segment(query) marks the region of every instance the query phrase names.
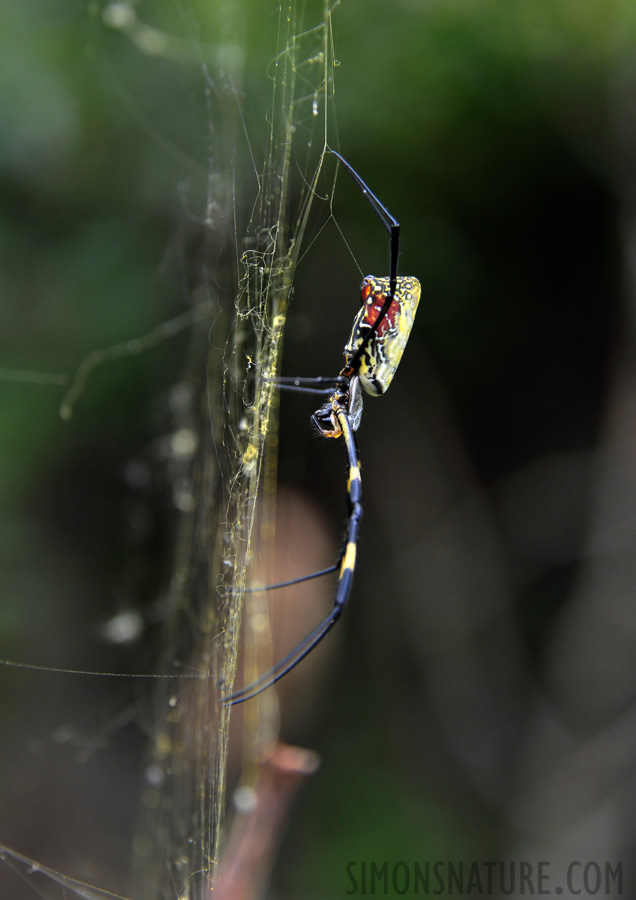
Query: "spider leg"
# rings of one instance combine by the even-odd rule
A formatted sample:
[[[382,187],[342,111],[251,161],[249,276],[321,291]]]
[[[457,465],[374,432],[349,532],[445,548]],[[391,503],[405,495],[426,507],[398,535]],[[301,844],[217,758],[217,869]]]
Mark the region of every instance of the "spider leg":
[[[340,565],[340,559],[336,563],[324,569],[286,581],[242,589],[240,593],[244,594],[257,593],[283,588],[318,578],[336,571]],[[220,596],[228,596],[240,592],[232,586],[220,586],[216,588]]]
[[[269,671],[246,687],[224,698],[223,702],[227,705],[237,705],[253,698],[273,685],[304,659],[325,636],[331,629],[341,615],[342,609],[334,606],[332,610],[307,636],[304,640]]]
[[[299,386],[292,384],[278,384],[279,389],[299,393],[326,396],[333,393],[333,387],[316,388],[303,386]]]
[[[341,374],[336,376],[297,377],[291,376],[280,376],[269,381],[280,389],[300,393],[326,395],[332,393],[335,387],[346,381]]]
[[[362,517],[360,469],[354,433],[350,423],[348,414],[343,406],[339,405],[334,410],[340,424],[346,447],[349,471],[347,489],[349,512],[346,542],[340,563],[340,572],[332,609],[326,617],[292,650],[271,669],[249,685],[224,698],[223,702],[228,705],[236,705],[253,698],[274,684],[301,662],[323,639],[333,627],[341,616],[351,593],[355,569],[359,523]]]
[[[356,184],[382,222],[389,233],[390,237],[390,292],[391,298],[395,296],[400,236],[400,227],[399,223],[374,194],[350,164],[336,151],[331,150],[332,155],[336,157]]]
[[[279,386],[289,385],[296,386],[323,385],[329,385],[331,389],[347,380],[343,378],[340,374],[335,376],[315,376],[311,377],[297,376],[280,376],[270,380],[274,383]]]
[[[386,297],[383,305],[373,325],[369,330],[354,356],[349,364],[355,372],[358,363],[370,340],[372,340],[389,309],[396,293],[399,250],[400,244],[400,224],[379,200],[349,163],[337,151],[329,150],[343,166],[358,187],[389,233],[390,239],[390,259],[389,292]]]
[[[339,568],[340,562],[338,562],[333,565],[321,570],[286,581],[256,587],[246,588],[244,593],[255,593],[287,587],[327,575],[335,571]]]

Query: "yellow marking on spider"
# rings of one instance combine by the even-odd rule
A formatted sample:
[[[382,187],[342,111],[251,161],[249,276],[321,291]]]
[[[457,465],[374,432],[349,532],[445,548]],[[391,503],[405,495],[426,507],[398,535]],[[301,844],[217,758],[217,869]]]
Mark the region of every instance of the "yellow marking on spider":
[[[348,542],[341,567],[341,572],[347,570],[352,571],[355,569],[356,553],[356,544],[353,542]]]
[[[349,476],[348,487],[350,491],[351,486],[354,481],[360,482],[361,478],[359,466],[351,466]]]

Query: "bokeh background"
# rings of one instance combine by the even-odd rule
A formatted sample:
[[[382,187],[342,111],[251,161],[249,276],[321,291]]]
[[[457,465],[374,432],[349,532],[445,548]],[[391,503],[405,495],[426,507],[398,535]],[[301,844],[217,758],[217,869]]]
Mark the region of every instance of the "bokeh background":
[[[359,564],[352,601],[308,688],[295,672],[283,704],[283,737],[319,751],[323,766],[304,792],[272,877],[271,897],[344,897],[347,861],[549,859],[555,878],[570,860],[623,861],[625,889],[634,884],[633,808],[636,801],[636,514],[636,373],[634,368],[636,9],[630,0],[343,1],[334,16],[337,146],[402,223],[400,271],[420,277],[424,294],[408,350],[387,398],[367,401],[359,436],[366,498]],[[231,5],[138,3],[138,19],[182,38],[183,54],[133,41],[109,24],[126,6],[57,1],[49,4],[2,4],[0,117],[0,317],[0,656],[39,664],[104,671],[148,671],[154,647],[145,630],[124,646],[110,646],[103,626],[123,610],[156,622],[168,580],[176,520],[166,447],[175,389],[189,360],[190,329],[95,368],[68,423],[58,416],[65,382],[89,352],[141,336],[186,311],[195,287],[190,262],[198,254],[200,205],[208,186],[210,124],[201,65],[188,48],[221,34]],[[0,841],[56,868],[123,894],[135,826],[149,686],[0,668]],[[283,363],[286,374],[334,374],[356,309],[360,273],[386,274],[387,236],[352,184],[341,175],[333,201],[337,223],[311,234],[298,270]],[[309,429],[310,400],[285,396],[281,405],[280,459],[282,555],[305,571],[304,533],[337,546],[346,509],[342,449],[322,443]],[[235,15],[248,11],[246,91],[267,94],[274,2],[234,4]],[[7,867],[0,867],[3,897],[32,896]],[[307,525],[286,529],[284,515],[301,504]]]

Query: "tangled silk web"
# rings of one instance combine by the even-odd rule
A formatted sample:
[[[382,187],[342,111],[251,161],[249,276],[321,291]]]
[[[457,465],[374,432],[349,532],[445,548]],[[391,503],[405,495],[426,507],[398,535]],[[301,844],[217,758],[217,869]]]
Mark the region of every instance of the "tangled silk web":
[[[193,7],[181,6],[191,37],[179,39],[142,22],[143,7],[111,2],[101,13],[103,27],[115,29],[144,54],[191,60],[199,67],[210,137],[207,204],[203,219],[204,251],[191,309],[142,335],[89,353],[67,386],[60,413],[67,420],[89,387],[94,368],[145,350],[189,328],[195,336],[188,371],[174,392],[175,438],[175,504],[181,515],[170,595],[170,620],[151,721],[142,824],[133,847],[137,874],[133,900],[209,897],[219,845],[227,757],[229,710],[219,700],[231,687],[235,673],[242,600],[250,559],[257,497],[267,499],[275,487],[275,417],[270,380],[278,371],[281,343],[295,270],[331,131],[334,61],[331,26],[332,3],[326,2],[314,22],[301,22],[293,0],[280,7],[268,66],[256,74],[245,71],[250,49],[232,17],[231,2],[221,32],[208,40]],[[3,862],[43,897],[112,898],[118,896],[60,873],[7,848],[0,849]]]

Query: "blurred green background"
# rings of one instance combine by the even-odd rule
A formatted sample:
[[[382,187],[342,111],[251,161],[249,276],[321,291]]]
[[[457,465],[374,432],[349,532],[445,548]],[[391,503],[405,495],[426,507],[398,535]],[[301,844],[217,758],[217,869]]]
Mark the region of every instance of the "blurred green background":
[[[400,272],[419,276],[424,292],[410,346],[386,400],[368,400],[359,436],[366,500],[356,587],[319,687],[298,717],[283,713],[283,736],[318,750],[324,764],[302,797],[273,876],[272,897],[345,897],[348,861],[550,859],[556,874],[567,859],[624,860],[627,884],[633,851],[636,618],[633,612],[636,503],[633,345],[636,56],[636,6],[627,0],[399,0],[344,0],[334,13],[336,145],[402,224]],[[208,183],[211,130],[198,44],[221,42],[245,13],[246,110],[266,107],[277,7],[263,0],[232,4],[140,2],[138,20],[175,37],[168,46],[138,45],[108,23],[131,12],[122,4],[63,2],[10,4],[1,9],[0,180],[0,317],[0,657],[92,671],[147,671],[151,656],[142,638],[124,649],[108,647],[99,628],[121,610],[152,610],[169,579],[175,522],[161,440],[170,431],[170,396],[188,358],[189,332],[95,368],[67,423],[57,413],[68,380],[87,353],[146,334],[189,308]],[[76,877],[125,894],[144,739],[144,690],[96,679],[1,669],[0,841]],[[341,174],[333,202],[339,230],[316,231],[298,268],[283,365],[286,374],[334,374],[356,309],[360,271],[386,275],[389,241],[354,186]],[[315,503],[336,545],[345,512],[342,450],[318,442],[308,426],[313,403],[285,396],[281,409],[280,484]],[[3,896],[32,896],[3,866]],[[309,3],[304,22],[320,21],[320,5]],[[249,206],[256,181],[250,175],[241,189]],[[290,548],[302,572],[302,547]]]

